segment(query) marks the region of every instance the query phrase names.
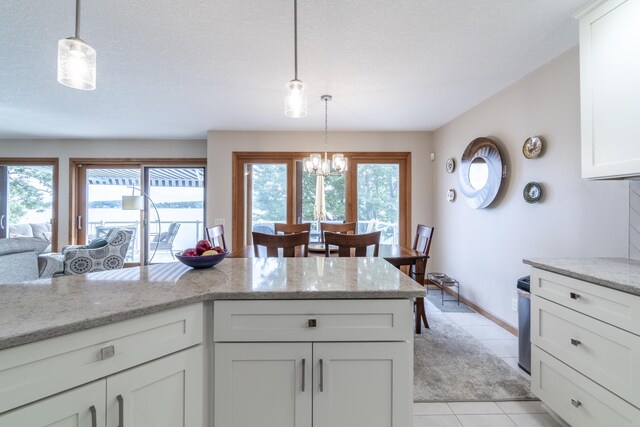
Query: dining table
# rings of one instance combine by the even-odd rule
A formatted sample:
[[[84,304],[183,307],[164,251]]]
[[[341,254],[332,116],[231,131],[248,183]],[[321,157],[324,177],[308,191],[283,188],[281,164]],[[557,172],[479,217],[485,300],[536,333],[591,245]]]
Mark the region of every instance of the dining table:
[[[412,248],[397,244],[379,244],[378,257],[384,258],[388,262],[399,269],[404,266],[408,267],[408,273],[415,266],[413,277],[419,284],[424,286],[424,281],[426,264],[429,257],[425,254]],[[423,322],[426,328],[429,328],[424,310],[424,303],[420,297],[416,306],[415,321],[415,330],[420,335]],[[232,251],[227,257],[232,258],[255,258],[255,252],[254,245],[246,245]],[[324,244],[320,243],[311,243],[309,247],[309,256],[325,256]],[[338,256],[336,251],[330,250],[330,256]],[[296,248],[296,255],[298,255],[299,248]],[[369,251],[373,254],[371,247]]]

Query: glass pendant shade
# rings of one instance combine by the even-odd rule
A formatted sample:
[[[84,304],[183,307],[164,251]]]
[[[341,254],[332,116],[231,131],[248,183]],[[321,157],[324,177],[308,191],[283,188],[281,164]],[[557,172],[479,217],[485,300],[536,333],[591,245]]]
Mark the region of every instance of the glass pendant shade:
[[[343,154],[341,153],[335,153],[332,157],[333,169],[334,167],[335,171],[341,173],[346,171],[347,169],[347,161]]]
[[[297,80],[293,80],[285,85],[287,92],[285,98],[285,116],[295,118],[307,116],[307,100],[305,84],[301,81]]]
[[[58,60],[57,79],[59,83],[72,88],[83,90],[94,90],[96,87],[96,50],[78,38],[72,37],[59,40],[58,45]]]

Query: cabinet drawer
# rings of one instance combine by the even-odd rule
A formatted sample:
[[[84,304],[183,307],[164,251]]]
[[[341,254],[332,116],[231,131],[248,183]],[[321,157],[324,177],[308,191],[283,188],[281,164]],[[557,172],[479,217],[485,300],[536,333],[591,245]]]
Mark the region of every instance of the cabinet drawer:
[[[197,344],[201,343],[203,338],[203,316],[202,303],[145,316],[4,350],[0,354],[0,412],[4,411],[71,388]]]
[[[532,343],[546,351],[601,385],[635,405],[640,407],[640,396],[637,391],[640,387],[640,337],[536,296],[534,296],[532,303]]]
[[[535,294],[605,322],[619,327],[640,336],[640,297],[605,287],[542,270],[533,268],[531,278],[531,292]]]
[[[603,426],[614,426],[619,427],[640,425],[640,410],[600,386],[537,347],[534,347],[532,357],[532,390],[539,398],[573,427],[586,426],[598,427]]]
[[[268,301],[214,301],[214,340],[218,342],[266,341],[409,341],[412,336],[411,319],[412,313],[410,300],[272,300]]]

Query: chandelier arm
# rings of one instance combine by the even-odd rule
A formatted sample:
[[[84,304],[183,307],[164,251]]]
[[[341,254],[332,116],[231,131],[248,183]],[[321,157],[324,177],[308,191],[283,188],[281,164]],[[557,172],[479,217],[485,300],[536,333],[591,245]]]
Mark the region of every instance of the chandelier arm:
[[[76,4],[75,23],[75,38],[79,39],[80,37],[80,0],[76,0]]]

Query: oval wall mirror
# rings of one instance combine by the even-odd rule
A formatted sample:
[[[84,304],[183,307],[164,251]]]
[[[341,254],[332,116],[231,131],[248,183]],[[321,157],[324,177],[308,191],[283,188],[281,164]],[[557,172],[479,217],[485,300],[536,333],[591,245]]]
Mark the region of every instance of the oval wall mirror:
[[[460,160],[459,176],[460,182],[460,190],[465,197],[469,206],[475,209],[487,208],[495,199],[499,191],[502,180],[503,163],[501,154],[495,142],[489,138],[482,137],[474,139],[466,148]]]

